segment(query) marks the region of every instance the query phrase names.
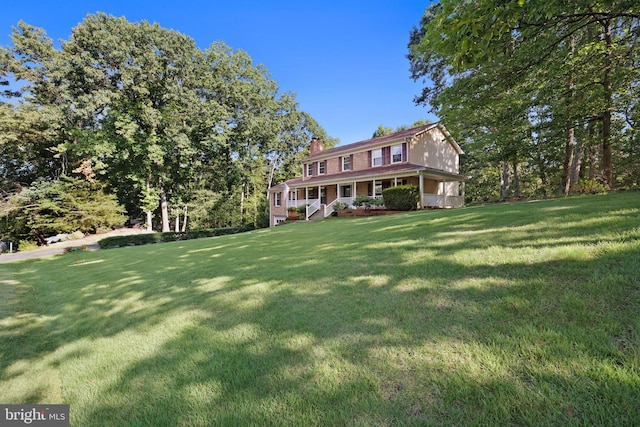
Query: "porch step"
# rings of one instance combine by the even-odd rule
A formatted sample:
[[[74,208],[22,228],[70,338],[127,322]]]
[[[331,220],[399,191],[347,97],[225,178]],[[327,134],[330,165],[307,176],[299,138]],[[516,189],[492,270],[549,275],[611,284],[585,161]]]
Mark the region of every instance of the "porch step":
[[[309,220],[319,220],[324,219],[324,204],[323,206],[322,204],[321,209],[318,210],[313,214],[309,217]]]

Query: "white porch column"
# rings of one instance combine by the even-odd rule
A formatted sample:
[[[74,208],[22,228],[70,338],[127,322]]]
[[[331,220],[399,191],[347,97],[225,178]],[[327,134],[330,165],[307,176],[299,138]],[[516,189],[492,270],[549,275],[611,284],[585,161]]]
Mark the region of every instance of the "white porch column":
[[[321,186],[319,185],[317,189],[317,197],[319,201],[321,198]]]
[[[420,199],[419,197],[420,208],[423,209],[424,207],[424,178],[422,174],[419,174],[419,185]]]
[[[308,187],[305,187],[305,205],[309,204],[308,203]]]
[[[376,181],[375,178],[372,182],[372,192],[371,197],[375,197],[375,185]]]
[[[394,177],[394,186],[395,188],[398,184],[397,183],[397,177]]]
[[[443,179],[443,184],[444,202],[444,207],[448,206],[447,205],[447,194],[446,181],[447,180]]]

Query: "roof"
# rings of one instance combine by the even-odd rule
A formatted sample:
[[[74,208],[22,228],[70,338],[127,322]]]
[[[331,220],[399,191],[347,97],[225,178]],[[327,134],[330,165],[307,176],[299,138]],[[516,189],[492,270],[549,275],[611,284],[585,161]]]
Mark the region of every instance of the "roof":
[[[458,154],[464,154],[459,145],[455,142],[447,130],[440,122],[430,124],[396,132],[386,135],[332,148],[318,152],[302,161],[313,160],[324,157],[330,157],[342,153],[362,150],[363,147],[370,146],[384,145],[397,141],[405,141],[416,137],[433,129],[438,128],[445,136],[447,140],[454,148]]]
[[[414,164],[406,163],[384,166],[361,170],[351,171],[328,175],[318,175],[304,179],[301,177],[297,177],[275,186],[271,187],[268,191],[283,191],[285,187],[285,183],[289,187],[312,187],[318,185],[326,185],[353,181],[351,180],[364,178],[377,179],[388,175],[397,176],[405,173],[408,175],[420,174],[430,178],[441,179],[449,179],[457,181],[461,181],[466,178],[462,175],[444,171]]]

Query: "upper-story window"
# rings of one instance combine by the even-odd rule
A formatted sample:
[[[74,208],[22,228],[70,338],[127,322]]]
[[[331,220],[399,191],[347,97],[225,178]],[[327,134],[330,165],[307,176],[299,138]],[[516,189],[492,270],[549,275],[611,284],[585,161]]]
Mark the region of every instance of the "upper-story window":
[[[395,146],[391,146],[391,163],[398,163],[403,161],[402,150],[402,145],[393,145]]]
[[[313,174],[313,163],[308,163],[307,166],[307,176],[312,176]]]
[[[344,156],[346,157],[342,157],[342,171],[347,171],[351,170],[351,156]]]
[[[372,166],[379,166],[383,164],[382,149],[375,149],[377,150],[372,150]]]
[[[281,206],[281,201],[282,193],[280,192],[276,192],[274,195],[274,206]]]
[[[319,162],[319,174],[325,174],[326,166],[326,161],[323,161]]]

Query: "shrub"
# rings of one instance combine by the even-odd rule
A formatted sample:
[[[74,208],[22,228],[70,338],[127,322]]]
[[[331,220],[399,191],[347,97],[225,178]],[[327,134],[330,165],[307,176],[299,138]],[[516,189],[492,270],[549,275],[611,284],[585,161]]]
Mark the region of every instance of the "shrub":
[[[384,201],[382,199],[378,199],[373,197],[361,195],[356,197],[353,203],[354,207],[359,207],[364,206],[365,208],[369,208],[373,206],[379,206],[384,204]]]
[[[211,229],[192,230],[185,232],[175,232],[153,233],[139,234],[124,236],[117,236],[101,239],[98,243],[102,249],[133,246],[156,243],[195,239],[218,236],[229,234],[234,234],[249,231],[255,228],[251,225],[244,225],[246,226]]]
[[[0,233],[13,241],[26,240],[34,241],[45,246],[47,237],[76,232],[81,233],[90,233],[99,228],[110,229],[125,223],[124,209],[118,202],[114,195],[106,193],[100,185],[64,176],[59,179],[51,181],[41,180],[0,202],[0,211],[6,212],[0,226]]]
[[[383,190],[383,196],[386,208],[392,210],[408,211],[417,209],[417,205],[419,201],[419,192],[418,187],[410,185],[401,185],[403,186],[390,187]]]
[[[346,209],[348,207],[346,203],[340,202],[336,202],[333,207],[334,212],[336,212],[340,210]]]
[[[601,183],[596,179],[580,179],[576,187],[577,192],[582,193],[589,193],[593,194],[600,193],[605,193],[609,190],[607,186]]]

